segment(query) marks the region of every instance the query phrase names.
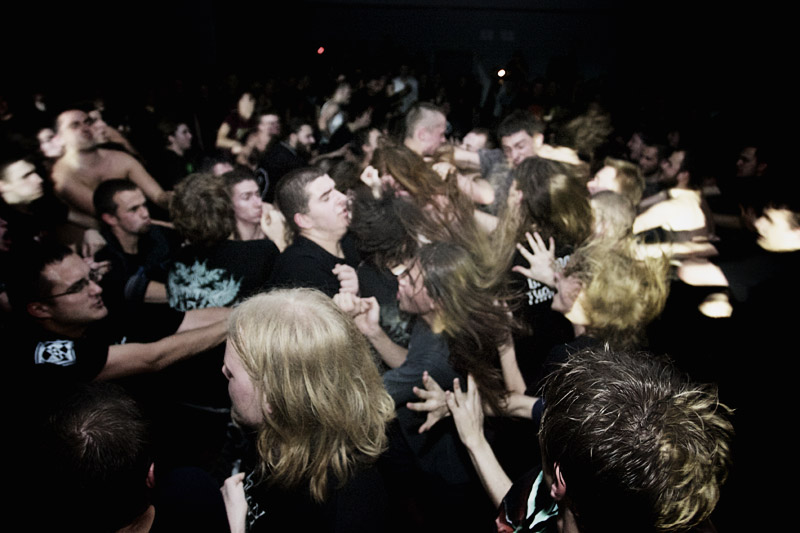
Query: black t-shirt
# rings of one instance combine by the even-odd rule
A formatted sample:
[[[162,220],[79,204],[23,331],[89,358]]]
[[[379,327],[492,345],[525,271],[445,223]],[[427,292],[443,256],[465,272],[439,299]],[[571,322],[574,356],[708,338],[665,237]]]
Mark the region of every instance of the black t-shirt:
[[[270,281],[271,285],[278,287],[300,287],[315,288],[332,297],[339,292],[340,284],[337,277],[332,271],[337,264],[346,264],[354,268],[358,267],[359,255],[352,237],[348,234],[341,240],[341,246],[345,257],[341,258],[329,253],[320,246],[312,241],[301,236],[297,236],[292,244],[282,252],[275,263],[273,274]]]
[[[122,315],[111,316],[92,324],[82,336],[73,338],[51,332],[30,321],[19,321],[9,332],[11,351],[15,362],[22,367],[22,375],[29,376],[27,391],[32,397],[31,405],[35,408],[44,408],[75,383],[85,383],[94,380],[103,369],[107,361],[110,346],[135,342],[148,343],[175,333],[185,314],[174,311],[163,305],[152,305],[136,316]],[[127,387],[134,386],[135,378],[125,378],[119,382]]]
[[[520,323],[522,330],[514,333],[515,352],[519,367],[530,393],[534,394],[541,376],[545,360],[553,347],[571,340],[574,336],[573,327],[562,314],[551,309],[555,289],[515,272],[511,272],[511,291],[517,299],[515,317]],[[566,265],[572,251],[572,247],[564,247],[556,250],[556,260],[562,267]],[[513,266],[530,266],[518,250],[513,257]]]
[[[277,258],[280,252],[274,243],[267,238],[248,241],[239,241],[225,240],[211,247],[187,246],[177,252],[167,278],[167,289],[170,307],[182,310],[230,306],[265,289]]]
[[[271,486],[267,482],[256,484],[257,474],[251,472],[245,480],[245,492],[248,503],[248,531],[252,533],[274,531],[304,530],[308,531],[338,533],[385,531],[386,527],[388,499],[383,478],[375,466],[360,469],[343,487],[337,488],[338,482],[330,477],[330,487],[335,487],[324,503],[317,503],[311,498],[307,486],[292,490]]]

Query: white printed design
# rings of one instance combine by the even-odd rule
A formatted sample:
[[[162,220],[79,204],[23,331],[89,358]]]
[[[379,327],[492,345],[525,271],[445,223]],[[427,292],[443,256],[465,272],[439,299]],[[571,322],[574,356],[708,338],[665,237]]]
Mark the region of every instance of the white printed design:
[[[55,341],[39,342],[35,350],[35,364],[54,364],[60,366],[70,366],[76,363],[76,357],[73,340],[56,340]]]
[[[223,307],[232,303],[240,291],[240,281],[235,280],[225,269],[209,269],[205,262],[196,261],[189,267],[181,263],[175,263],[168,277],[169,304],[172,308],[182,311],[212,307]]]
[[[527,297],[528,305],[534,305],[551,301],[556,291],[534,279],[527,278],[528,290],[526,293]],[[569,261],[570,256],[569,254],[562,257],[555,258],[555,260],[559,268],[563,269]]]

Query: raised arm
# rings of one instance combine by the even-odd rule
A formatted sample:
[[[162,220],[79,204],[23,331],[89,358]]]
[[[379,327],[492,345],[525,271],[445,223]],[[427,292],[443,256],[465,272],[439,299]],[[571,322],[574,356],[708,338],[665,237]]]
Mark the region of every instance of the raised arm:
[[[227,122],[223,122],[218,130],[215,144],[216,148],[225,149],[229,149],[234,154],[238,154],[242,148],[242,144],[235,140],[229,138],[228,136],[231,130],[230,126]]]
[[[460,439],[467,449],[471,460],[480,478],[483,485],[495,507],[499,507],[504,496],[512,486],[512,482],[501,466],[484,434],[483,427],[484,414],[482,404],[474,378],[469,374],[467,392],[462,392],[458,378],[453,383],[453,391],[446,391],[446,400],[456,425]]]
[[[161,207],[167,209],[169,206],[169,200],[170,194],[164,191],[156,181],[134,157],[118,151],[114,156],[125,159],[125,166],[128,178],[135,183],[142,190],[146,197]]]
[[[367,338],[389,368],[396,368],[402,365],[405,361],[408,353],[407,349],[393,342],[381,327],[379,323],[380,307],[375,297],[365,298],[360,298],[349,292],[340,292],[334,296],[334,302],[344,311],[353,317],[358,328]]]

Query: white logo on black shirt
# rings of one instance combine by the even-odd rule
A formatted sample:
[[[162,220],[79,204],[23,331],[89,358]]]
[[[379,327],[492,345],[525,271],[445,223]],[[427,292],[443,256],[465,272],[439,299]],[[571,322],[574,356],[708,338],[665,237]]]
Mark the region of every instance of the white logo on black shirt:
[[[69,366],[75,364],[76,358],[73,341],[69,340],[54,340],[56,341],[39,342],[35,350],[35,364],[53,364],[61,366]]]

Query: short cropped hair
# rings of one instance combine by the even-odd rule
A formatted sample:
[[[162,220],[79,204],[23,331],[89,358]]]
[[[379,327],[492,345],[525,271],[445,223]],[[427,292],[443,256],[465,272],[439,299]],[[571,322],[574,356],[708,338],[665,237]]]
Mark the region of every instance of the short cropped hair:
[[[146,483],[149,469],[153,461],[150,426],[140,407],[119,385],[108,383],[91,383],[77,387],[49,417],[42,441],[43,452],[40,456],[46,464],[48,484],[57,496],[55,505],[60,511],[58,519],[62,528],[94,532],[116,531],[129,524],[145,512],[151,504],[150,493]]]
[[[639,166],[633,163],[620,159],[608,157],[604,161],[604,166],[608,166],[612,168],[616,171],[616,178],[620,186],[620,194],[629,199],[633,206],[638,205],[640,201],[645,187],[645,183]]]
[[[13,311],[24,314],[27,304],[49,296],[52,292],[52,283],[42,274],[47,266],[60,262],[75,252],[65,245],[53,239],[46,239],[41,242],[34,241],[14,247],[9,263],[11,267],[11,274],[8,278],[14,282],[7,284],[6,288],[11,306]]]
[[[445,114],[441,108],[433,104],[426,102],[417,102],[410,107],[405,116],[405,138],[409,139],[413,137],[415,131],[427,121],[435,114]]]
[[[93,204],[96,217],[102,221],[102,214],[108,214],[116,216],[118,206],[114,200],[114,196],[118,193],[124,191],[134,191],[139,189],[135,183],[127,179],[112,179],[101,182],[95,190],[93,194]]]
[[[530,112],[523,110],[515,110],[503,119],[497,127],[497,137],[501,139],[521,131],[525,131],[528,135],[533,136],[536,134],[543,134],[545,130],[545,124]]]
[[[185,124],[185,122],[180,122],[172,118],[164,118],[157,123],[156,128],[161,138],[162,144],[167,145],[170,143],[169,137],[174,136],[178,128],[181,124]]]
[[[185,177],[175,186],[174,195],[170,203],[170,215],[173,221],[175,228],[181,236],[193,244],[204,246],[211,246],[227,239],[233,232],[235,228],[235,218],[232,203],[221,179],[212,174],[202,173],[194,173]]]
[[[587,350],[574,354],[546,379],[544,387],[544,410],[540,431],[540,441],[546,470],[558,465],[566,488],[565,504],[574,512],[580,531],[632,531],[666,532],[687,530],[708,518],[716,504],[731,461],[732,424],[729,419],[731,411],[719,401],[715,387],[691,383],[667,361],[646,353]]]
[[[376,461],[387,445],[386,425],[394,417],[394,402],[386,390],[372,358],[366,341],[351,317],[346,314],[327,296],[315,289],[298,288],[272,291],[252,297],[235,309],[229,320],[228,340],[240,358],[262,401],[263,422],[258,429],[257,446],[260,474],[271,483],[284,488],[308,487],[313,500],[324,501],[334,481],[342,485],[361,467]]]
[[[326,173],[317,167],[303,167],[291,171],[279,179],[276,188],[275,198],[279,208],[284,216],[287,224],[295,235],[299,234],[299,229],[294,219],[294,215],[298,213],[305,214],[308,212],[309,195],[306,186]]]

